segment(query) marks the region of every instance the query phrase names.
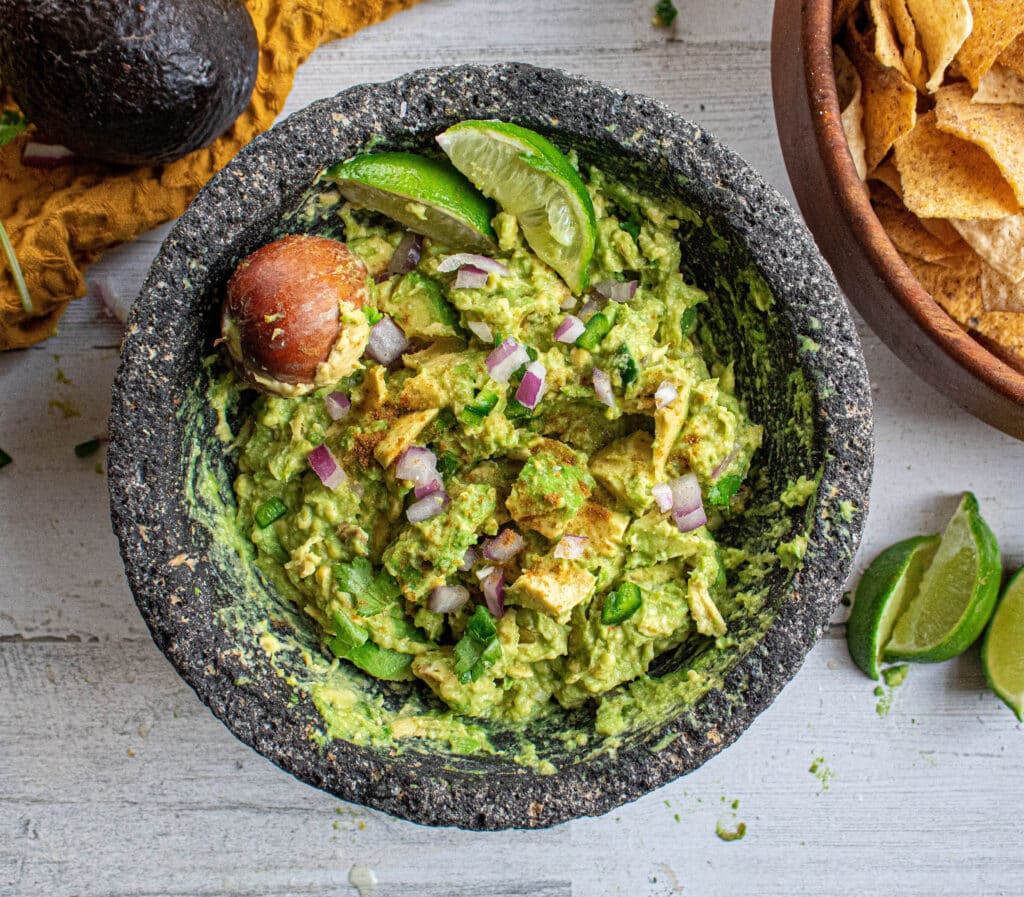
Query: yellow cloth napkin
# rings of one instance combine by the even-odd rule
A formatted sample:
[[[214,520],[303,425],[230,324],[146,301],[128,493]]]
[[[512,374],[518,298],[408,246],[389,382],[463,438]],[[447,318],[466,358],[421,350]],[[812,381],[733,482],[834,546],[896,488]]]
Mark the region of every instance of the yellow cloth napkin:
[[[68,302],[87,293],[84,270],[105,251],[181,214],[200,188],[252,138],[270,127],[286,101],[297,68],[320,44],[346,36],[414,4],[418,0],[247,0],[260,43],[258,76],[250,104],[229,130],[207,147],[166,165],[127,169],[92,161],[77,161],[49,170],[26,168],[20,164],[22,151],[33,129],[0,149],[0,216],[10,236],[33,301],[34,315],[26,314],[2,254],[0,258],[0,350],[24,347],[51,336]],[[8,100],[0,93],[0,107],[12,105]]]

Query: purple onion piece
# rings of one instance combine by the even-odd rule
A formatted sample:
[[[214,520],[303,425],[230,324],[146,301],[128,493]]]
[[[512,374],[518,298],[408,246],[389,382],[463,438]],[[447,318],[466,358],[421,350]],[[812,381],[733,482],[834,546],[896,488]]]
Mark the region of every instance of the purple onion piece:
[[[78,154],[62,145],[31,141],[25,145],[22,153],[21,162],[25,167],[47,169],[57,167],[75,160]]]
[[[470,546],[465,553],[463,561],[459,568],[459,572],[470,572],[480,558],[480,551],[474,546]]]
[[[736,444],[726,457],[711,471],[711,481],[717,480],[720,475],[729,467],[738,455],[740,446]]]
[[[414,498],[420,499],[437,492],[443,491],[443,485],[439,479],[435,479],[422,485],[416,485],[413,490]]]
[[[483,556],[488,560],[500,563],[508,562],[525,548],[525,541],[519,533],[512,529],[505,529],[495,537],[486,541],[483,545]]]
[[[399,457],[396,463],[395,472],[396,478],[411,481],[417,486],[423,486],[435,480],[439,479],[436,467],[437,457],[432,451],[422,446],[413,445],[406,449]]]
[[[449,497],[444,491],[432,493],[416,501],[406,509],[406,515],[409,523],[419,523],[430,519],[442,513],[449,503]]]
[[[493,344],[494,337],[491,329],[488,324],[482,321],[469,321],[466,325],[469,330],[483,342],[489,344]]]
[[[387,274],[392,275],[400,275],[405,274],[412,270],[418,265],[422,254],[423,236],[408,231],[402,238],[394,251],[387,267]]]
[[[428,597],[427,608],[436,613],[447,613],[455,611],[462,607],[468,600],[470,596],[469,590],[460,585],[451,586],[447,585],[434,588]]]
[[[508,267],[494,259],[486,256],[468,253],[459,253],[445,257],[438,265],[436,270],[440,273],[446,273],[457,270],[465,266],[471,266],[477,269],[500,276],[507,276],[511,273]]]
[[[570,344],[574,344],[576,340],[585,330],[585,325],[581,319],[574,315],[567,315],[554,332],[554,341]]]
[[[570,295],[563,299],[559,306],[562,311],[569,311],[575,308],[578,303],[578,298],[570,294]]]
[[[656,406],[659,410],[673,403],[678,397],[678,391],[674,384],[666,380],[661,383],[654,394]]]
[[[678,514],[687,514],[702,507],[702,499],[700,487],[696,475],[690,472],[672,481],[668,484],[671,490],[673,498],[673,511]]]
[[[486,363],[488,372],[493,379],[501,383],[506,383],[515,371],[524,365],[530,363],[530,358],[525,348],[512,338],[507,338],[487,356]]]
[[[487,286],[489,276],[487,272],[474,266],[468,265],[459,268],[453,287],[455,289],[481,289]]]
[[[674,499],[671,486],[667,483],[659,483],[652,487],[652,495],[660,511],[665,512],[672,510],[674,503]]]
[[[547,370],[541,362],[532,362],[528,366],[515,395],[515,399],[531,410],[535,409],[545,391]]]
[[[338,391],[329,394],[324,397],[324,403],[325,409],[329,417],[335,421],[342,419],[349,414],[351,407],[351,403],[349,397],[342,392]]]
[[[594,368],[593,373],[593,385],[598,399],[603,403],[610,407],[615,408],[615,399],[610,377],[606,372],[599,368]]]
[[[346,481],[347,476],[329,449],[324,443],[308,452],[307,459],[311,467],[325,487],[333,491]]]
[[[581,319],[585,319],[590,315],[598,311],[600,307],[597,301],[592,298],[589,298],[579,310],[578,315]]]
[[[621,282],[606,280],[595,284],[593,288],[596,293],[607,299],[620,303],[624,303],[629,301],[634,298],[639,283],[635,280]]]
[[[553,557],[560,559],[578,559],[583,556],[588,539],[583,536],[571,534],[564,534],[553,550]]]
[[[493,616],[500,619],[504,613],[504,594],[505,590],[504,575],[504,570],[499,567],[494,569],[482,582],[482,589],[487,606]]]
[[[371,327],[367,350],[367,354],[382,365],[388,365],[397,360],[408,347],[410,343],[400,328],[389,316],[385,316]]]
[[[703,507],[700,507],[687,513],[676,511],[673,512],[673,520],[681,532],[689,532],[707,523],[707,518]]]

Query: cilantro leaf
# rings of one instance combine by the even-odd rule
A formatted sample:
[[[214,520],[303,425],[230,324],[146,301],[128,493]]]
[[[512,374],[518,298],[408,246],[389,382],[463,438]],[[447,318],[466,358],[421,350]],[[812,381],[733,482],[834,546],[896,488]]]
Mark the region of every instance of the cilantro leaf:
[[[27,129],[29,122],[19,112],[9,109],[0,113],[0,146],[4,145],[12,141]]]
[[[743,481],[741,476],[736,475],[722,477],[711,486],[708,492],[708,502],[715,506],[724,507],[728,505],[741,486]]]
[[[678,15],[678,10],[674,4],[673,0],[658,0],[655,6],[655,14],[654,25],[661,27],[669,27]]]

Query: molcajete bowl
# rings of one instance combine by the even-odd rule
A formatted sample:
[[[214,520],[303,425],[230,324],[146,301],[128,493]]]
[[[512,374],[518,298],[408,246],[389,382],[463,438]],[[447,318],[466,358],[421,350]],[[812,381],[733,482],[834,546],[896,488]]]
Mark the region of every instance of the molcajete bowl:
[[[133,310],[114,387],[109,468],[113,521],[134,595],[158,645],[196,692],[239,738],[294,776],[337,795],[417,822],[480,829],[548,826],[574,817],[601,814],[694,769],[735,740],[793,676],[830,617],[848,573],[867,509],[872,453],[870,397],[861,351],[848,310],[806,230],[779,194],[714,138],[655,102],[552,71],[509,64],[424,70],[385,84],[359,86],[312,105],[256,140],[205,188],[168,237]],[[739,393],[766,432],[747,512],[720,531],[723,544],[744,549],[746,558],[731,571],[721,606],[730,628],[725,639],[690,641],[656,660],[642,703],[623,687],[620,731],[598,733],[593,708],[551,709],[529,723],[516,726],[468,720],[467,737],[446,742],[402,737],[402,718],[437,712],[440,706],[422,683],[383,683],[331,664],[312,621],[301,617],[259,577],[234,517],[231,434],[245,408],[246,393],[219,397],[229,410],[219,419],[209,393],[222,367],[213,344],[225,282],[240,259],[281,233],[311,227],[296,210],[317,209],[317,172],[365,148],[426,149],[446,126],[466,118],[502,118],[537,130],[651,194],[681,196],[696,213],[686,227],[685,273],[713,294],[701,336],[707,352],[734,366]],[[782,493],[802,476],[818,483],[805,503]],[[328,724],[318,708],[340,706],[359,722]],[[332,227],[328,218],[314,216],[313,230]]]

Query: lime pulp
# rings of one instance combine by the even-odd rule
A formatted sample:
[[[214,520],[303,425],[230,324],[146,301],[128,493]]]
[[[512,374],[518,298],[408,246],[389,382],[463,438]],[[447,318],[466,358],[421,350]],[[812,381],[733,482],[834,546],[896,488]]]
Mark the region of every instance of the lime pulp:
[[[1014,712],[1019,720],[1024,722],[1024,568],[1020,568],[1010,579],[995,611],[983,643],[982,660],[986,678],[991,688]]]

